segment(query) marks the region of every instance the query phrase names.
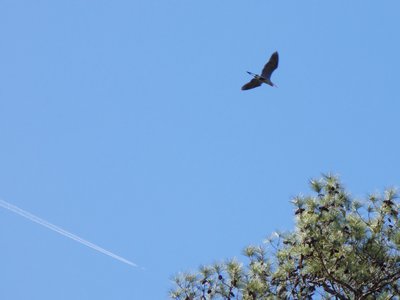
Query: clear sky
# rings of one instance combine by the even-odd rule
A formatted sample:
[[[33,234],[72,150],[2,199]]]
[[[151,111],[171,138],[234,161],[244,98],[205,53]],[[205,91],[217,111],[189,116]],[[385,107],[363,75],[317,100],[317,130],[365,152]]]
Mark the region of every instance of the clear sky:
[[[166,299],[171,277],[175,272],[195,269],[200,265],[236,256],[240,258],[242,249],[249,244],[258,244],[274,230],[287,230],[293,227],[293,211],[289,201],[292,196],[309,191],[308,180],[325,172],[337,173],[356,198],[399,183],[399,137],[400,1],[345,0],[329,1],[212,0],[56,1],[34,1],[2,0],[0,6],[0,198],[13,204],[145,268],[133,268],[0,207],[0,298],[16,300],[119,299]],[[250,78],[246,71],[260,72],[271,53],[278,50],[281,63],[272,78],[279,88],[264,86],[248,91],[239,90]]]

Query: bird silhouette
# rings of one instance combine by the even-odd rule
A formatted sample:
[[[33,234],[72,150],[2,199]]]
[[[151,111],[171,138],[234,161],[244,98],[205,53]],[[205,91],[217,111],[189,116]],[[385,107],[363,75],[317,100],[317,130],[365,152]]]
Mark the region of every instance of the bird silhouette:
[[[249,74],[254,77],[251,81],[242,86],[241,90],[246,90],[254,88],[259,86],[263,83],[267,84],[271,86],[276,86],[270,79],[271,75],[273,72],[278,66],[279,57],[278,52],[274,52],[271,56],[269,60],[265,65],[262,71],[261,75],[255,74],[248,71],[246,72]]]

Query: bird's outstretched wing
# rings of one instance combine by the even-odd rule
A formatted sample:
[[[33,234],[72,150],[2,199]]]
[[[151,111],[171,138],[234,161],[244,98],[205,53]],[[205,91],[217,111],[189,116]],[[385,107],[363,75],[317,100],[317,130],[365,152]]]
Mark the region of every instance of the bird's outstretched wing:
[[[242,86],[241,90],[246,90],[254,88],[259,86],[263,83],[257,79],[253,78],[251,81]]]
[[[278,66],[279,57],[278,52],[274,52],[271,56],[269,60],[263,68],[261,76],[266,79],[270,79],[270,77],[273,72]]]

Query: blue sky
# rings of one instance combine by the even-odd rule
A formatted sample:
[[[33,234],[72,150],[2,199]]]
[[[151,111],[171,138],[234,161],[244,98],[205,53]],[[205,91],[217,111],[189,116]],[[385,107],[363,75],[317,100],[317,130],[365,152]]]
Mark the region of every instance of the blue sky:
[[[0,209],[0,266],[0,299],[120,299],[166,299],[171,277],[175,272],[195,269],[200,265],[240,255],[246,245],[259,243],[274,230],[287,230],[293,227],[293,212],[289,202],[292,196],[309,191],[307,181],[325,172],[337,173],[356,198],[399,183],[399,53],[400,3],[396,1],[234,1],[154,1],[45,1],[0,1],[0,198],[18,206],[146,268],[133,268],[64,237],[4,209]],[[280,64],[272,79],[280,88],[266,86],[242,92],[239,88],[250,79],[246,71],[259,72],[274,50],[280,53]]]

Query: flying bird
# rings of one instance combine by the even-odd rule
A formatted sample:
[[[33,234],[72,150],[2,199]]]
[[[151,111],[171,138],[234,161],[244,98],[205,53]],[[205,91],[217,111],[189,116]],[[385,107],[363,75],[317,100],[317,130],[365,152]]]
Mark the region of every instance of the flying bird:
[[[246,90],[254,88],[259,86],[263,83],[267,84],[271,86],[276,86],[270,79],[271,75],[273,72],[278,66],[279,57],[278,52],[274,52],[271,56],[269,60],[265,65],[262,71],[261,76],[247,71],[247,73],[254,77],[251,81],[242,86],[241,90]]]

